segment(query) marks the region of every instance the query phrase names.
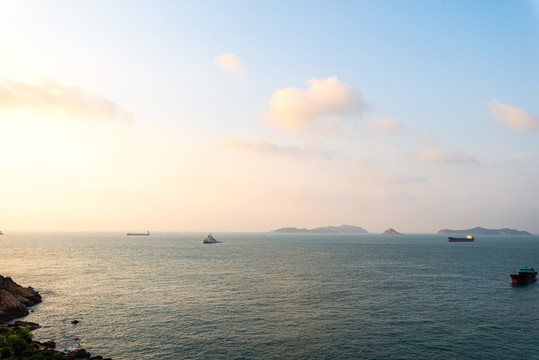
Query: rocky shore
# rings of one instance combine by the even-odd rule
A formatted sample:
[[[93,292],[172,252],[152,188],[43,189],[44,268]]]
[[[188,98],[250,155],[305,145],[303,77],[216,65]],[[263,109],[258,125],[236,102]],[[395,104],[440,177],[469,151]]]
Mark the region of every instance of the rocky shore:
[[[26,328],[33,330],[40,328],[40,324],[19,320],[14,322],[10,322],[14,320],[25,316],[29,314],[28,307],[40,303],[42,300],[41,295],[31,287],[23,287],[16,283],[9,277],[4,277],[0,274],[0,335],[6,332]],[[80,348],[72,351],[66,355],[66,360],[112,360],[109,358],[104,358],[101,356],[93,356],[84,349]],[[33,347],[40,350],[54,350],[56,346],[55,341],[47,341],[45,342],[33,341]],[[62,354],[62,352],[56,351],[57,353]]]
[[[0,324],[25,316],[29,314],[27,307],[34,305],[42,301],[41,297],[37,291],[30,287],[25,288],[17,284],[9,277],[4,277],[0,275]]]

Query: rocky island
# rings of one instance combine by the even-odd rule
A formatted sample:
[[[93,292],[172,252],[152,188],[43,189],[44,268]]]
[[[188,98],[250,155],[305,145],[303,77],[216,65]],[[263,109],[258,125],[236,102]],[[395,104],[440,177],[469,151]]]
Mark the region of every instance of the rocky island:
[[[381,234],[386,235],[400,235],[402,234],[398,232],[392,228],[390,228],[386,230]]]
[[[532,235],[529,232],[506,228],[500,229],[489,229],[481,227],[475,227],[475,228],[464,230],[459,230],[443,229],[439,230],[437,234],[456,235]]]
[[[358,226],[346,225],[347,224],[339,226],[328,226],[311,229],[302,228],[300,229],[293,227],[286,227],[270,231],[270,233],[297,233],[320,234],[361,234],[368,233],[366,230]]]

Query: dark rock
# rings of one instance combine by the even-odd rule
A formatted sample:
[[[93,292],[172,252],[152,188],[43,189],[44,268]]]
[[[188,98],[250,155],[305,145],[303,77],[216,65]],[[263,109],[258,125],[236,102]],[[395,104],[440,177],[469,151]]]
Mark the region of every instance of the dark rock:
[[[15,330],[23,328],[27,328],[31,330],[34,330],[42,327],[39,324],[31,322],[23,321],[18,320],[13,323],[12,323],[5,325],[1,325],[0,328],[0,334],[4,333],[10,330]]]
[[[42,346],[47,349],[52,349],[56,347],[56,343],[53,341],[47,341],[43,343],[42,342]]]
[[[75,320],[71,321],[71,324],[77,324],[80,322],[78,320]]]
[[[31,330],[35,330],[41,328],[41,327],[39,324],[31,322],[18,320],[13,323],[8,324],[7,326],[12,329],[17,330],[15,329],[27,328]]]
[[[33,344],[34,347],[40,350],[50,350],[55,348],[56,347],[56,343],[53,341],[48,341],[44,342],[34,341]]]
[[[6,323],[14,319],[28,315],[28,311],[27,307],[41,302],[41,297],[37,291],[30,287],[25,288],[17,284],[9,277],[4,277],[0,275],[0,323]]]
[[[67,354],[67,360],[86,359],[90,358],[91,354],[84,349],[81,348],[81,349],[74,350]]]

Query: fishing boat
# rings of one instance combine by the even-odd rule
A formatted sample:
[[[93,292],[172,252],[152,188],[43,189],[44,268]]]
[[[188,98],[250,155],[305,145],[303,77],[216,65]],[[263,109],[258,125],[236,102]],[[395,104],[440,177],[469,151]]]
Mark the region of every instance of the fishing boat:
[[[149,236],[150,234],[149,230],[145,233],[129,233],[131,232],[126,233],[126,235],[131,236]]]
[[[475,240],[473,236],[472,235],[468,235],[464,238],[458,237],[448,237],[448,241],[451,242],[472,242]]]
[[[212,236],[211,232],[203,241],[204,244],[211,244],[216,243],[220,243],[222,242],[217,240]]]
[[[525,268],[520,268],[516,274],[510,274],[510,276],[512,280],[512,284],[517,285],[525,285],[535,281],[536,280],[537,272],[533,267],[523,267]]]

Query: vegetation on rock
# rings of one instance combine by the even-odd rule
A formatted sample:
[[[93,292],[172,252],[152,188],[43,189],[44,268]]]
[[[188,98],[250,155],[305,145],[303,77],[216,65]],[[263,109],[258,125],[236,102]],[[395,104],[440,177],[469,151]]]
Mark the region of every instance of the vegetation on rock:
[[[39,350],[34,347],[33,342],[33,335],[30,330],[26,328],[14,330],[10,329],[4,333],[0,335],[0,359],[5,360],[65,360],[66,356],[51,350]]]

